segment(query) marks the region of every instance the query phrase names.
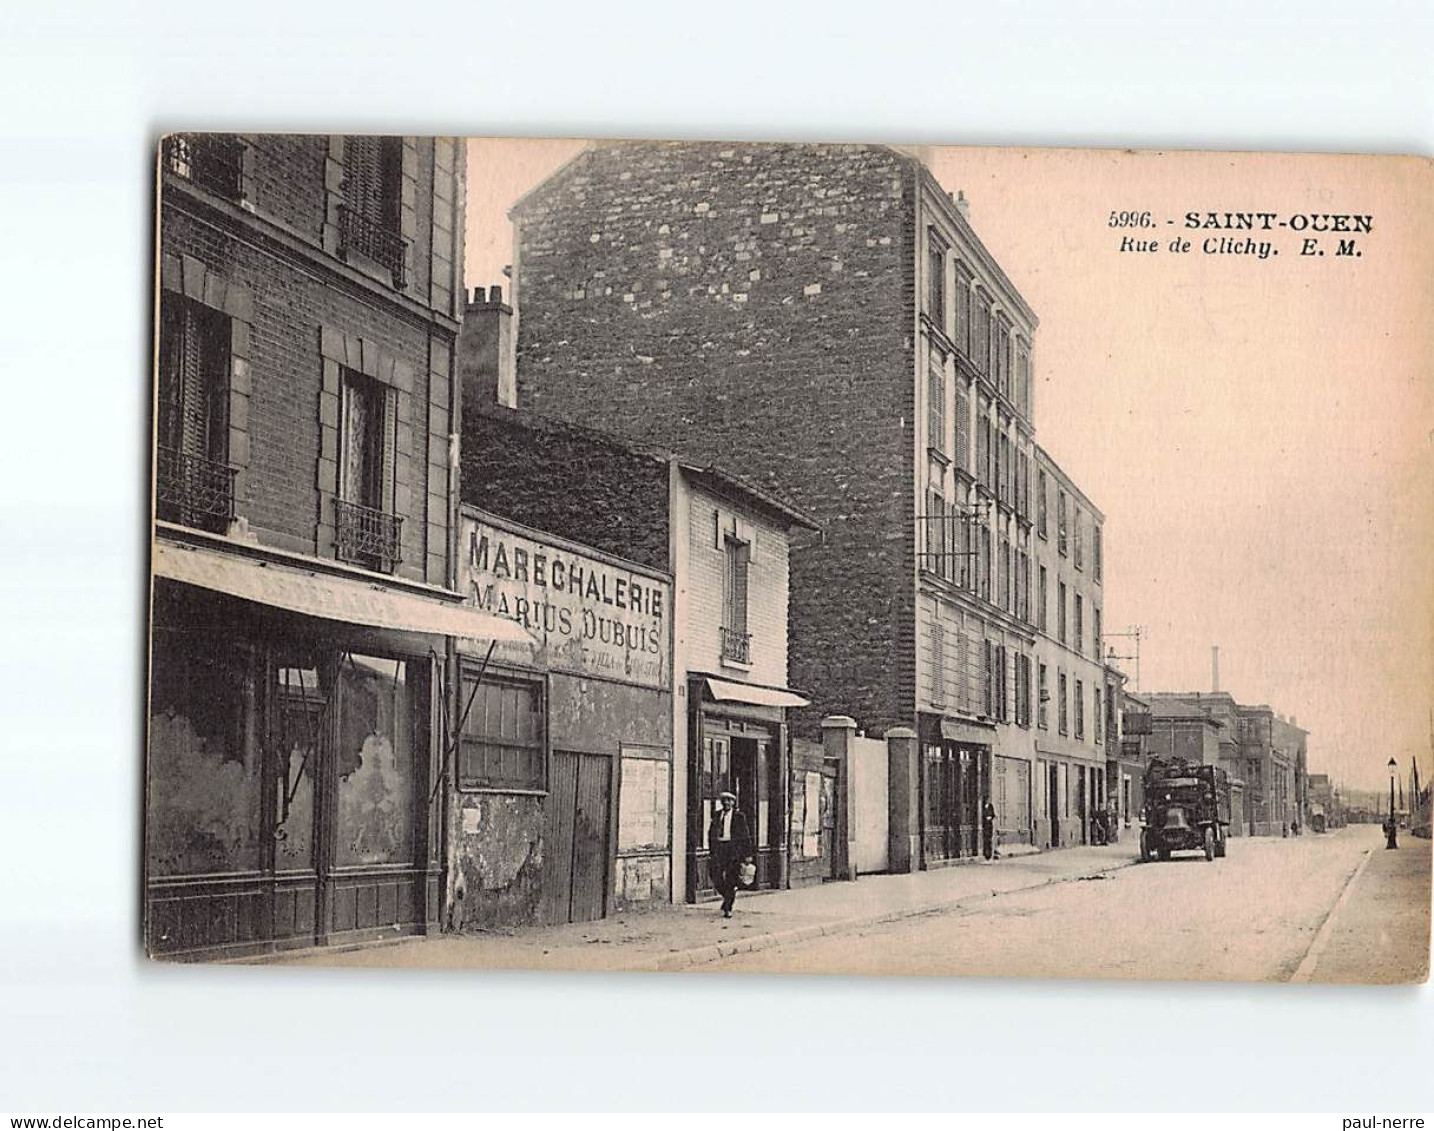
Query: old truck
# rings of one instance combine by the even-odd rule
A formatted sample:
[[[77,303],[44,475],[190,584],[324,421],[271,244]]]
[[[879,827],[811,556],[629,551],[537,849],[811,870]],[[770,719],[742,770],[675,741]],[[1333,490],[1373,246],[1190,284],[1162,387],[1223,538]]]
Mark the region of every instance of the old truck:
[[[1140,840],[1140,859],[1145,862],[1157,857],[1164,862],[1174,850],[1202,850],[1208,861],[1225,856],[1230,818],[1230,791],[1227,773],[1219,767],[1181,760],[1155,757],[1151,760],[1144,774],[1144,802]]]

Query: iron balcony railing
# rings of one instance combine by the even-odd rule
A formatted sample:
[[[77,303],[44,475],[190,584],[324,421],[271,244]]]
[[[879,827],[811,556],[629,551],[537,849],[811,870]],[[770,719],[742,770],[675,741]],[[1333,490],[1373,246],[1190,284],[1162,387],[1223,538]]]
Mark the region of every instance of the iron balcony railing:
[[[159,519],[215,533],[223,533],[234,517],[234,496],[235,468],[200,456],[164,447],[158,449],[156,485],[156,512]]]
[[[240,200],[243,195],[243,164],[246,146],[238,138],[222,135],[175,135],[164,139],[164,162],[168,169],[199,187],[230,200]]]
[[[751,634],[724,626],[721,629],[721,638],[722,660],[729,662],[741,664],[750,664],[750,658]]]
[[[401,560],[401,517],[336,497],[335,502],[336,536],[336,551],[338,559],[383,572],[391,572]]]
[[[390,272],[394,287],[401,290],[406,286],[406,242],[401,235],[382,223],[369,218],[347,205],[339,205],[341,253],[358,252],[376,264]]]

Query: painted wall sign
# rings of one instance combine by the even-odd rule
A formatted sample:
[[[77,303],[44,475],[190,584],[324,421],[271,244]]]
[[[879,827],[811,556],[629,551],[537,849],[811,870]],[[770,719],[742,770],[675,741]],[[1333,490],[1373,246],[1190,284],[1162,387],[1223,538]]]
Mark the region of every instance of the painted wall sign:
[[[494,657],[540,664],[553,670],[664,689],[670,686],[668,617],[671,609],[671,584],[607,561],[463,514],[460,519],[460,584],[470,604],[520,623],[541,644],[532,649],[500,643]]]

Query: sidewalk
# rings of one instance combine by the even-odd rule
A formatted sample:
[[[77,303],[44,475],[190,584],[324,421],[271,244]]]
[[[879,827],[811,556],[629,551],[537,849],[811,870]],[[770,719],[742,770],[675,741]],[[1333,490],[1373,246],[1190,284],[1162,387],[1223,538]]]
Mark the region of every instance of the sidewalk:
[[[1308,980],[1317,983],[1360,983],[1401,984],[1425,982],[1429,977],[1430,927],[1431,841],[1408,836],[1401,829],[1398,850],[1385,850],[1382,835],[1371,841],[1369,857],[1330,916],[1328,928],[1312,947],[1313,967]]]
[[[1125,836],[1119,844],[1102,847],[1077,847],[1004,858],[993,863],[975,862],[906,875],[871,875],[854,882],[834,882],[801,889],[740,895],[733,919],[723,920],[717,902],[625,911],[598,922],[497,932],[433,936],[347,951],[326,949],[260,959],[273,964],[360,967],[573,969],[586,970],[673,970],[699,966],[732,954],[744,953],[977,902],[1005,893],[1101,876],[1136,862],[1135,839]]]

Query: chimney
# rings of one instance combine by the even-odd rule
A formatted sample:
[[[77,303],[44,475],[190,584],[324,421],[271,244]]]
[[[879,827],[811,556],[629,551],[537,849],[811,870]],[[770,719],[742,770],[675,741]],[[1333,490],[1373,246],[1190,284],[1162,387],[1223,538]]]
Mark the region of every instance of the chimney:
[[[1212,646],[1212,692],[1218,693],[1220,690],[1219,667],[1219,646]]]
[[[512,307],[504,303],[502,285],[487,287],[475,287],[471,299],[466,305],[457,345],[458,366],[464,404],[473,406],[496,405],[517,408],[516,381],[514,367]]]
[[[969,203],[965,197],[963,189],[958,191],[954,199],[955,207],[963,218],[969,219]]]

